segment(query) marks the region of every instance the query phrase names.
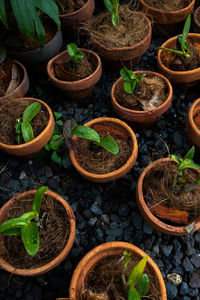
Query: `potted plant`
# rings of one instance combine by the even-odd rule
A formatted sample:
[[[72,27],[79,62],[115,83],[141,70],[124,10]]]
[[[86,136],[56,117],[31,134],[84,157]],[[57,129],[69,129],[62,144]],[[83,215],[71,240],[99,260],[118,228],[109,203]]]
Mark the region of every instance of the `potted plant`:
[[[194,12],[193,19],[193,24],[191,25],[193,25],[192,29],[193,27],[193,32],[200,33],[200,6],[198,6]]]
[[[165,158],[157,160],[152,163],[143,171],[138,180],[136,191],[136,198],[139,209],[145,220],[154,228],[162,233],[174,235],[185,235],[191,232],[194,232],[200,228],[199,213],[200,170],[200,166],[194,163],[193,160],[195,149],[193,146],[188,152],[182,160],[177,155],[171,155],[171,158]]]
[[[18,275],[27,276],[32,276],[42,274],[49,271],[53,268],[60,264],[69,252],[73,244],[75,236],[75,219],[71,208],[64,199],[54,192],[49,191],[47,187],[42,187],[37,190],[28,191],[13,197],[0,209],[0,241],[1,251],[0,266],[7,271]]]
[[[170,81],[176,85],[181,88],[185,88],[193,86],[198,83],[198,81],[200,78],[200,72],[199,51],[200,35],[193,33],[189,33],[191,22],[191,15],[189,15],[186,20],[183,30],[183,32],[181,36],[172,37],[159,47],[158,56],[158,66],[160,70]]]
[[[67,45],[67,50],[62,52],[54,57],[48,62],[47,69],[48,74],[51,82],[57,87],[63,90],[66,94],[71,100],[81,100],[91,96],[93,91],[94,86],[99,80],[101,76],[102,72],[102,68],[101,61],[98,55],[94,52],[90,50],[82,49],[78,49],[76,45],[72,43]]]
[[[146,255],[146,253],[137,247],[131,244],[123,242],[110,242],[98,246],[85,255],[76,268],[73,275],[70,286],[69,295],[71,300],[78,300],[85,299],[89,300],[93,299],[102,300],[108,300],[110,295],[113,299],[117,296],[129,299],[148,299],[148,297],[151,293],[151,299],[159,299],[166,300],[167,298],[166,290],[163,278],[158,267],[152,259]],[[143,274],[144,270],[147,274]],[[149,284],[149,291],[148,288],[148,282]],[[143,297],[145,294],[147,297]],[[148,279],[149,276],[150,282]]]
[[[117,69],[122,68],[124,64],[129,67],[138,64],[142,55],[149,47],[151,40],[151,24],[148,18],[143,13],[130,10],[127,6],[119,6],[119,1],[104,0],[104,3],[108,11],[100,14],[94,17],[87,23],[86,27],[91,37],[92,43],[94,44],[94,48],[104,59],[109,61],[109,65]]]
[[[169,37],[173,35],[181,29],[183,21],[184,22],[188,15],[192,13],[195,5],[195,0],[179,1],[173,2],[175,1],[161,0],[155,0],[157,1],[149,0],[139,0],[139,8],[145,12],[153,21],[155,24],[156,33],[162,36],[166,35]]]
[[[197,151],[199,152],[200,150],[200,98],[198,98],[191,106],[188,112],[186,120],[186,129],[188,137],[189,142],[193,145],[194,145]]]
[[[0,107],[0,137],[0,149],[5,152],[12,155],[21,156],[28,156],[33,154],[39,151],[50,139],[52,135],[54,128],[54,118],[51,110],[49,106],[44,102],[40,100],[32,98],[21,98],[14,100],[10,100]],[[18,137],[22,132],[23,136]],[[35,102],[36,106],[32,104]],[[38,109],[38,105],[39,103],[39,111]]]
[[[172,87],[170,83],[167,78],[160,74],[150,71],[137,71],[133,72],[125,67],[120,71],[121,77],[116,80],[112,87],[111,93],[111,97],[112,105],[116,113],[123,119],[133,122],[137,125],[143,128],[149,127],[155,123],[158,117],[166,111],[170,107],[172,100]]]

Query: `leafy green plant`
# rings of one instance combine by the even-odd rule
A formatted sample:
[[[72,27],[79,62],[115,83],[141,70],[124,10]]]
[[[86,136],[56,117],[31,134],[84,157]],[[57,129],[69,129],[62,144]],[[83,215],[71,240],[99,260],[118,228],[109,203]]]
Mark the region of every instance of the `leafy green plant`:
[[[109,12],[111,12],[111,19],[112,23],[114,26],[118,26],[119,24],[119,19],[118,10],[119,4],[119,0],[104,0],[104,3]]]
[[[34,135],[32,126],[30,122],[37,114],[41,108],[41,104],[37,102],[34,102],[28,106],[24,111],[22,118],[20,118],[16,119],[15,130],[17,135],[16,139],[18,144],[20,144],[21,136],[22,136],[25,143],[29,142],[34,139]]]
[[[79,64],[82,59],[83,59],[84,55],[82,51],[80,51],[76,45],[77,44],[72,43],[67,45],[67,49],[68,53],[72,60],[75,65]]]
[[[33,256],[38,252],[39,248],[39,232],[38,228],[39,224],[39,218],[41,203],[45,192],[47,191],[48,187],[42,186],[44,187],[39,188],[35,194],[32,207],[32,211],[27,212],[17,218],[13,218],[6,221],[0,225],[0,234],[9,236],[10,235],[21,235],[22,240],[25,248],[29,255]],[[32,221],[34,218],[36,222]]]
[[[128,93],[133,93],[138,91],[139,83],[141,82],[142,78],[146,76],[146,74],[142,74],[138,76],[138,79],[136,76],[131,70],[128,70],[125,66],[122,70],[121,68],[120,74],[122,77],[124,81],[124,90]]]
[[[188,16],[185,23],[183,30],[183,32],[181,36],[179,34],[177,37],[178,43],[180,44],[181,50],[172,49],[164,47],[158,47],[157,49],[167,50],[175,53],[180,55],[186,59],[190,58],[191,55],[189,47],[189,44],[187,40],[187,37],[190,30],[191,24],[191,15],[188,15]]]
[[[124,287],[129,289],[128,294],[128,300],[139,300],[147,294],[149,289],[149,279],[148,275],[144,272],[148,258],[148,256],[145,257],[140,260],[137,265],[134,266],[130,273],[128,277],[128,280],[126,280],[124,273],[127,268],[128,265],[131,260],[131,253],[130,253],[125,250],[124,253],[124,258],[123,273],[121,276]]]

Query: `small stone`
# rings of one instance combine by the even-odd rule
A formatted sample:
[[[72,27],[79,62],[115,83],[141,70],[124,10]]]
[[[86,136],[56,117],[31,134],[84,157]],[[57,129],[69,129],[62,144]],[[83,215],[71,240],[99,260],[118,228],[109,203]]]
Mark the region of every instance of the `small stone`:
[[[157,255],[158,255],[160,251],[159,250],[159,245],[155,245],[153,248],[153,252]]]
[[[176,286],[171,283],[167,282],[166,284],[167,294],[168,300],[175,299],[177,295],[178,291]]]
[[[185,270],[185,271],[190,272],[188,271],[192,272],[194,269],[194,268],[190,261],[188,257],[186,257],[183,261],[183,263],[182,264]]]
[[[194,254],[190,259],[191,263],[195,266],[193,267],[200,268],[200,254]]]
[[[108,229],[106,232],[106,234],[115,237],[113,238],[120,237],[121,237],[123,233],[123,230],[120,228],[116,229]]]
[[[16,180],[10,180],[9,185],[11,189],[15,192],[19,192],[20,190],[20,186],[18,181]]]
[[[189,286],[192,288],[200,288],[200,275],[197,273],[193,273],[189,283]]]
[[[145,222],[144,221],[143,230],[146,234],[147,234],[151,235],[153,231],[153,228]]]
[[[90,219],[88,223],[93,226],[95,225],[97,221],[97,217],[94,217]]]
[[[96,215],[102,215],[103,212],[102,211],[98,204],[96,202],[92,204],[94,205],[91,206],[91,211]]]
[[[164,267],[164,264],[161,259],[154,259],[154,260],[160,269]]]
[[[133,218],[133,224],[136,229],[142,229],[142,226],[143,220],[141,216],[142,215],[136,214],[135,214]]]
[[[128,216],[129,212],[129,209],[127,205],[122,204],[122,206],[121,204],[118,211],[119,215],[124,217]]]
[[[200,233],[197,233],[195,236],[195,241],[200,244]]]
[[[161,248],[163,252],[163,254],[167,257],[171,254],[173,247],[173,245],[164,245],[162,246],[161,247]]]
[[[181,284],[182,282],[182,278],[179,274],[175,273],[171,273],[167,275],[167,277],[168,281],[172,283],[173,285],[177,286]]]
[[[182,138],[181,134],[177,131],[176,130],[173,134],[173,137],[172,135],[174,143],[178,145],[178,146],[182,146]]]
[[[108,215],[104,214],[102,214],[101,217],[102,222],[105,224],[109,225],[110,224],[110,220]]]
[[[185,295],[188,293],[188,284],[186,282],[182,282],[180,288],[180,294],[184,296]]]
[[[19,179],[23,179],[27,177],[26,173],[22,170],[20,174]]]
[[[189,288],[188,291],[188,295],[192,297],[194,297],[198,295],[199,295],[199,290],[196,288]]]
[[[118,224],[115,222],[111,222],[110,224],[110,228],[113,229],[114,229],[118,228]]]
[[[177,255],[174,255],[172,259],[172,263],[176,266],[179,266],[181,263],[182,256],[179,255],[179,254],[175,254]]]

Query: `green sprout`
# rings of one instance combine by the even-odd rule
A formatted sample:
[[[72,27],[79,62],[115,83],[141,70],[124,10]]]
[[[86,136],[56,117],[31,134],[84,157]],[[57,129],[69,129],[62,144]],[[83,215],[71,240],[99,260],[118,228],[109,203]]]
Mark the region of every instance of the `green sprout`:
[[[104,3],[109,12],[111,12],[111,19],[112,23],[114,26],[118,26],[119,24],[119,19],[118,10],[119,4],[119,0],[104,0]]]
[[[131,260],[131,253],[130,253],[125,250],[124,253],[124,258],[123,273],[121,276],[124,287],[129,289],[128,294],[128,300],[139,300],[147,294],[149,289],[149,279],[148,275],[144,272],[148,258],[148,256],[146,256],[139,261],[133,268],[130,273],[128,277],[128,281],[126,281],[125,275],[124,273],[128,265]]]
[[[144,76],[146,76],[146,74],[142,74],[137,78],[135,74],[130,70],[128,70],[125,66],[122,70],[121,68],[120,74],[122,77],[124,81],[124,90],[128,93],[133,93],[138,91],[139,84]]]
[[[22,118],[20,118],[16,119],[15,130],[17,135],[16,139],[18,145],[19,143],[20,145],[21,135],[25,143],[29,142],[34,139],[34,135],[32,126],[30,122],[37,114],[41,108],[41,104],[37,102],[34,102],[28,106],[24,111]]]
[[[33,204],[32,207],[32,211],[27,212],[23,214],[19,217],[17,218],[13,218],[6,221],[0,225],[0,234],[9,236],[12,235],[21,235],[22,240],[25,248],[28,254],[32,256],[36,255],[39,249],[39,232],[38,227],[40,226],[38,220],[39,218],[41,202],[45,192],[47,191],[48,187],[43,186],[37,190],[34,196]],[[31,221],[35,218],[36,222]]]
[[[79,64],[83,58],[84,56],[83,52],[79,50],[77,46],[75,45],[77,44],[72,43],[67,45],[67,49],[68,53],[72,60],[75,65]]]
[[[164,47],[158,47],[157,49],[167,50],[175,53],[180,55],[186,59],[190,58],[191,55],[189,47],[189,44],[187,40],[187,37],[190,30],[191,24],[191,15],[188,15],[188,16],[184,25],[183,32],[181,36],[179,35],[178,34],[177,39],[180,45],[181,49],[181,50],[172,49]]]

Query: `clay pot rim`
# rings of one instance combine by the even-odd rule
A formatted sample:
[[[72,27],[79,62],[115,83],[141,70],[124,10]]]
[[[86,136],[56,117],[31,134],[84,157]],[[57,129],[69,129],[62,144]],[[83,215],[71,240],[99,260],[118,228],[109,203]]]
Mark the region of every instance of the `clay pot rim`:
[[[93,42],[98,45],[102,48],[106,50],[111,52],[117,50],[115,51],[120,51],[129,50],[140,47],[142,44],[147,43],[145,42],[149,39],[149,35],[150,37],[152,31],[151,27],[151,23],[149,19],[144,15],[144,13],[136,11],[132,11],[134,12],[132,13],[139,14],[145,18],[147,22],[149,29],[148,33],[147,34],[144,38],[144,39],[137,43],[130,46],[123,47],[107,46],[100,42],[95,38],[93,34],[90,35]]]
[[[191,127],[192,125],[194,132],[195,130],[195,133],[199,135],[200,134],[200,130],[197,127],[194,121],[194,109],[199,106],[199,111],[200,109],[200,98],[199,98],[195,100],[191,106],[188,112],[188,119],[191,124]]]
[[[161,56],[162,51],[166,51],[165,50],[159,49],[158,52],[158,63],[159,63],[161,68],[166,72],[169,73],[169,72],[173,75],[180,75],[178,74],[185,75],[189,75],[193,74],[197,72],[197,70],[200,71],[200,67],[196,68],[192,70],[184,71],[175,71],[168,68],[164,65],[162,61]],[[200,34],[196,33],[189,33],[187,37],[196,38],[197,41],[198,39],[200,44]],[[160,46],[163,47],[167,47],[168,44],[178,38],[176,36],[169,39]]]
[[[53,120],[54,122],[54,117],[52,112],[50,108],[46,103],[41,100],[34,98],[28,97],[25,97],[21,98],[17,98],[13,100],[17,102],[16,103],[19,101],[24,101],[29,100],[38,102],[42,104],[46,109],[49,115],[49,117],[48,122],[46,126],[41,133],[37,136],[31,141],[27,143],[25,143],[18,145],[11,145],[5,144],[1,142],[0,143],[0,147],[10,149],[18,149],[19,151],[24,147],[30,146],[36,142],[36,141],[40,140],[43,135],[47,132],[52,121]],[[10,103],[9,101],[4,105],[1,106],[3,107],[0,107],[0,112],[6,105]]]
[[[117,107],[128,113],[134,113],[140,115],[151,115],[155,114],[160,110],[167,104],[165,103],[171,102],[172,100],[173,91],[172,86],[168,79],[163,75],[159,73],[151,71],[147,71],[138,70],[133,72],[136,74],[145,73],[149,75],[152,75],[160,77],[164,80],[167,85],[169,94],[165,101],[162,104],[151,111],[143,110],[144,111],[139,111],[127,108],[119,104],[115,96],[115,90],[117,85],[123,80],[122,77],[122,76],[115,81],[112,87],[111,92],[111,96],[112,100]]]
[[[67,55],[67,50],[64,51],[58,54],[51,59],[49,61],[47,65],[47,70],[49,77],[50,77],[56,82],[58,82],[62,84],[69,84],[73,83],[74,86],[78,85],[83,84],[88,81],[92,78],[96,76],[96,74],[100,71],[101,67],[101,60],[99,56],[94,51],[81,48],[78,49],[93,56],[96,58],[97,62],[97,66],[93,73],[87,77],[80,80],[74,81],[66,81],[58,79],[55,75],[55,72],[51,72],[51,66],[53,71],[54,69],[53,64],[56,59],[66,53]]]
[[[198,6],[195,11],[194,14],[193,18],[194,16],[194,20],[197,26],[200,27],[200,22],[197,17],[197,15],[200,11],[200,6]]]
[[[151,212],[144,199],[143,192],[143,185],[144,179],[147,173],[155,166],[163,163],[174,162],[174,164],[176,164],[172,158],[162,158],[153,162],[146,167],[141,174],[138,180],[136,190],[138,194],[137,201],[140,202],[140,207],[141,205],[142,209],[151,221],[159,227],[160,231],[166,233],[166,234],[179,235],[184,235],[188,234],[186,230],[185,229],[189,224],[188,225],[180,226],[179,225],[175,226],[170,225],[166,223],[165,223],[158,218]],[[191,231],[194,232],[200,228],[200,220],[199,217],[196,223],[195,221],[195,228]],[[199,169],[197,171],[200,173]]]
[[[154,271],[156,275],[156,277],[159,283],[162,300],[167,300],[167,296],[165,284],[160,270],[159,268],[153,259],[146,253],[141,249],[134,245],[126,242],[120,241],[117,241],[113,242],[108,242],[95,247],[86,254],[81,260],[78,264],[74,272],[71,280],[69,293],[70,295],[70,300],[73,296],[72,300],[74,300],[77,295],[75,293],[78,289],[77,287],[79,279],[79,277],[82,281],[87,274],[83,271],[88,264],[88,262],[91,268],[92,268],[102,259],[109,255],[109,250],[113,252],[123,250],[127,250],[143,258],[144,257],[148,255],[148,259],[147,264],[149,264]]]
[[[61,18],[65,16],[69,17],[73,16],[82,12],[82,10],[84,10],[89,6],[90,6],[93,1],[94,0],[87,0],[87,2],[79,9],[71,13],[61,14],[59,14],[59,18]]]
[[[68,220],[70,224],[70,233],[67,242],[65,246],[58,256],[46,264],[42,266],[36,268],[30,269],[26,269],[16,268],[11,265],[8,263],[2,258],[0,258],[0,266],[7,271],[11,273],[13,273],[17,275],[28,276],[33,276],[45,273],[45,272],[49,271],[63,261],[66,256],[69,252],[73,244],[75,237],[75,218],[72,210],[68,203],[59,195],[47,189],[46,194],[48,194],[54,198],[60,203],[61,203],[64,208],[66,212],[66,215],[69,217]],[[13,198],[20,198],[28,194],[30,195],[35,194],[36,190],[32,190],[17,195],[17,196],[12,197],[9,201],[4,204],[0,210],[1,213],[1,211],[6,209],[13,200]]]
[[[188,5],[185,8],[174,11],[166,11],[161,9],[155,8],[149,5],[144,1],[146,0],[140,0],[141,3],[149,9],[152,10],[156,11],[158,13],[162,14],[166,14],[166,13],[168,14],[175,15],[184,13],[189,9],[193,7],[194,5],[195,0],[191,0],[193,1]]]
[[[135,134],[129,126],[124,122],[119,119],[115,118],[104,117],[100,117],[92,120],[84,124],[84,126],[88,126],[88,127],[94,124],[102,123],[107,122],[117,124],[121,126],[126,130],[130,137],[133,143],[132,152],[130,156],[126,162],[123,166],[111,172],[103,174],[98,174],[86,171],[87,170],[83,169],[76,159],[75,156],[75,152],[72,150],[69,151],[71,160],[76,169],[82,174],[87,177],[101,179],[106,177],[107,178],[111,178],[117,174],[122,172],[126,169],[129,164],[129,162],[133,160],[135,157],[135,152],[138,152],[138,147],[137,140]],[[76,136],[72,136],[73,140],[75,140],[79,138]]]

